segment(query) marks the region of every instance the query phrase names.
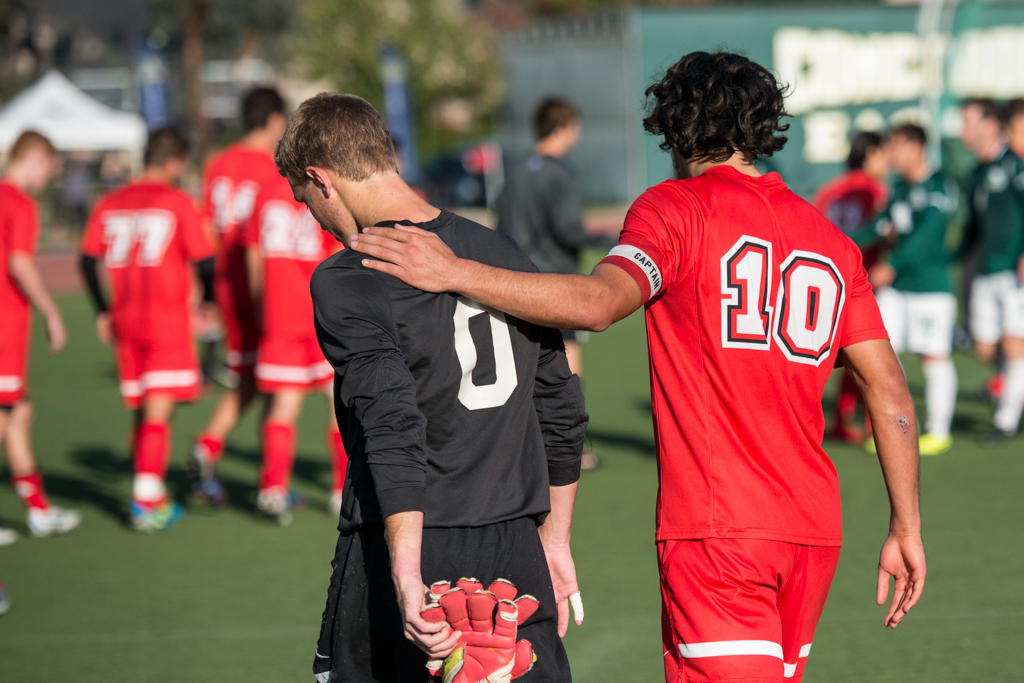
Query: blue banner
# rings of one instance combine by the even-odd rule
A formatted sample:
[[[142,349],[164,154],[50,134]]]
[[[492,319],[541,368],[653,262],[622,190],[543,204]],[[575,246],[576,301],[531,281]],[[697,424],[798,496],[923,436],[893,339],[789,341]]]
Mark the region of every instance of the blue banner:
[[[410,97],[407,66],[398,48],[393,45],[386,45],[379,53],[379,73],[383,90],[384,114],[395,146],[399,169],[403,178],[408,182],[413,183],[417,181],[419,173],[416,143],[415,118]]]

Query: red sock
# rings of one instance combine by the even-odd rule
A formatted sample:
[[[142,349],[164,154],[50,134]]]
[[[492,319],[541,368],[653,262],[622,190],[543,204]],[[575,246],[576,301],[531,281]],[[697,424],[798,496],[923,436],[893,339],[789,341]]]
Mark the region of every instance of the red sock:
[[[290,476],[295,455],[297,431],[294,425],[284,422],[265,422],[262,428],[264,461],[260,481],[260,490],[278,487],[288,489]]]
[[[218,462],[223,453],[224,445],[223,441],[215,438],[206,433],[201,433],[196,440],[197,445],[203,446],[206,450],[209,458],[209,462],[214,463]]]
[[[156,421],[143,421],[139,427],[136,438],[135,459],[135,474],[152,474],[164,480],[168,465],[170,427],[167,423]]]
[[[328,447],[332,457],[332,491],[341,491],[343,487],[346,470],[348,462],[348,458],[340,432],[337,429],[329,428],[327,434]]]
[[[20,476],[12,474],[12,483],[16,491],[21,498],[27,509],[45,509],[49,507],[49,503],[46,496],[41,475],[37,472],[33,472],[29,474]]]

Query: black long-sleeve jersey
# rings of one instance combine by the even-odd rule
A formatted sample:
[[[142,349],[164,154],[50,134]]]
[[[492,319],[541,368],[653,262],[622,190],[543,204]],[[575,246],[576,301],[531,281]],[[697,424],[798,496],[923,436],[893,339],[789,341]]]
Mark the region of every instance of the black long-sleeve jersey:
[[[312,275],[311,286],[317,334],[322,350],[335,369],[336,413],[349,457],[339,529],[345,532],[403,511],[423,511],[426,527],[476,527],[523,517],[542,518],[550,509],[549,486],[569,485],[578,479],[587,419],[578,377],[570,373],[559,331],[529,324],[454,294],[430,294],[360,265],[365,256],[346,249],[324,261]],[[442,212],[438,219],[416,226],[437,234],[458,256],[513,270],[537,270],[510,239],[454,214]]]

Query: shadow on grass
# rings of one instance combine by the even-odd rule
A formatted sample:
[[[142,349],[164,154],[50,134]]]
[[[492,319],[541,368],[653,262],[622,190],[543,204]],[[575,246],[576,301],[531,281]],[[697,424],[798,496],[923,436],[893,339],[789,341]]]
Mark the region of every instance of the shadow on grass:
[[[100,509],[119,523],[127,525],[129,521],[127,512],[128,501],[107,491],[105,486],[89,479],[58,474],[51,474],[45,476],[45,483],[48,494],[79,503],[88,503]]]
[[[652,437],[645,437],[632,434],[611,432],[598,429],[589,429],[587,435],[589,440],[634,451],[646,457],[654,457],[656,453],[655,443]]]

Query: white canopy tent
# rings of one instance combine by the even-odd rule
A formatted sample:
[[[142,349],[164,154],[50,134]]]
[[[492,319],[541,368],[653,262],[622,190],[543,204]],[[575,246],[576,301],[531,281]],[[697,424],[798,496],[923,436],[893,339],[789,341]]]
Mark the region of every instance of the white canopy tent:
[[[139,159],[146,143],[147,135],[146,125],[140,116],[108,107],[83,92],[55,69],[8,102],[0,111],[0,152],[6,153],[24,130],[34,130],[48,137],[60,151],[101,151],[124,150],[131,152],[134,160]]]

